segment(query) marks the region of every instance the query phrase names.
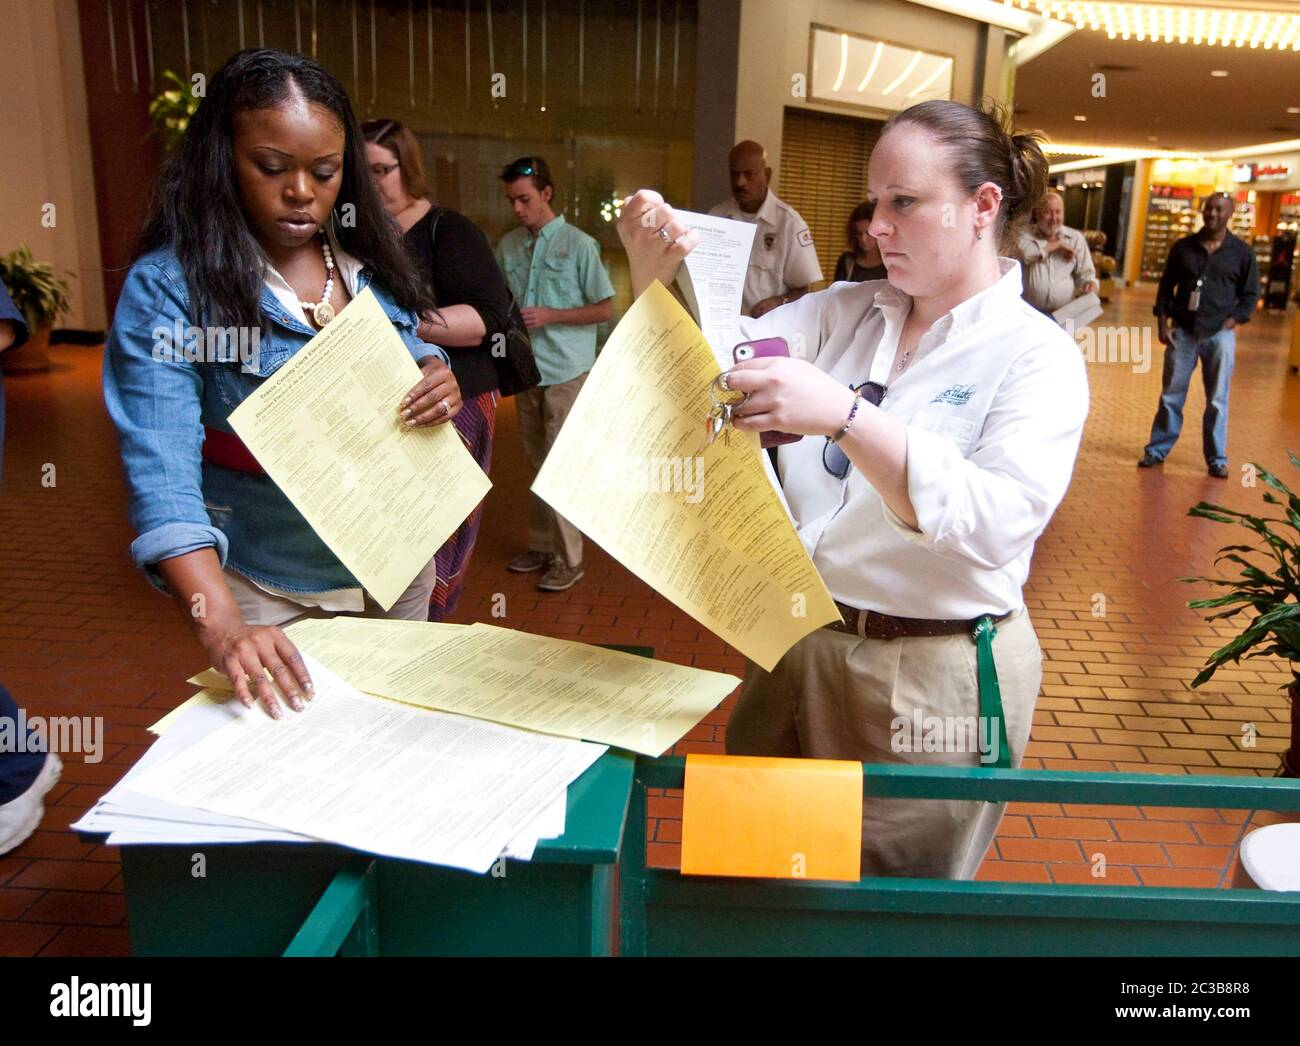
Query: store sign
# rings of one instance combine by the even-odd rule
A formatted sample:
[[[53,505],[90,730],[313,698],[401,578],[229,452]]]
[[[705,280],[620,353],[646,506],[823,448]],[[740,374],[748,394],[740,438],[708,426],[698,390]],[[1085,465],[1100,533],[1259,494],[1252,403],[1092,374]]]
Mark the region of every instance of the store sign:
[[[1234,167],[1234,182],[1243,183],[1262,181],[1284,181],[1290,177],[1291,169],[1289,165],[1277,163],[1266,164],[1262,163],[1242,163]]]
[[[1069,171],[1064,173],[1064,183],[1066,187],[1073,187],[1095,183],[1104,183],[1106,176],[1105,168],[1090,169]]]

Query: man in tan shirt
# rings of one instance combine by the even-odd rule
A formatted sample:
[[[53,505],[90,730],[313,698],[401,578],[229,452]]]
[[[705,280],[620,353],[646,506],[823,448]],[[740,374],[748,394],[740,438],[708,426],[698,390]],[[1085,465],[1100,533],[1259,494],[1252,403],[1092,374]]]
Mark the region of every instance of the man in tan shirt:
[[[1050,314],[1080,295],[1097,291],[1099,287],[1090,250],[1082,233],[1064,225],[1064,205],[1061,195],[1050,191],[1033,211],[1033,224],[1020,235],[1018,242],[1024,266],[1024,298],[1036,308]]]

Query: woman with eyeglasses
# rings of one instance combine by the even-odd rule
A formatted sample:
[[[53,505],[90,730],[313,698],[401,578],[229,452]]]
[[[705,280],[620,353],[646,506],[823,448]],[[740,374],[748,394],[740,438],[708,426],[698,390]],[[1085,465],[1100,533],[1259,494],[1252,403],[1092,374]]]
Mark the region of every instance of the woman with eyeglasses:
[[[404,234],[407,249],[421,271],[438,309],[424,314],[419,329],[421,337],[448,350],[453,373],[458,383],[464,405],[453,422],[470,452],[486,473],[490,470],[499,383],[492,347],[504,337],[512,299],[485,236],[469,219],[454,210],[436,205],[430,200],[417,138],[406,125],[391,119],[375,119],[362,124],[368,162],[379,197]],[[460,596],[484,509],[482,502],[436,553],[438,581],[430,601],[429,620],[441,621],[454,612]]]
[[[369,289],[423,373],[420,381],[392,406],[394,422],[414,426],[445,424],[460,410],[460,394],[443,352],[417,335],[418,316],[433,305],[374,189],[354,111],[338,79],[310,58],[266,48],[236,52],[216,73],[180,144],[160,168],[155,197],[108,333],[103,377],[106,406],[119,434],[134,529],[132,557],[153,584],[173,597],[213,666],[227,675],[244,705],[259,699],[276,719],[283,714],[271,677],[290,707],[300,711],[312,686],[303,658],[279,627],[300,616],[357,615],[424,620],[435,579],[435,563],[430,560],[387,613],[365,591],[231,429],[230,414],[301,350],[363,290]],[[227,337],[241,331],[256,351],[231,354]],[[172,331],[187,332],[185,346],[172,343]]]
[[[1004,113],[930,100],[889,119],[870,158],[869,193],[876,206],[870,228],[888,270],[888,283],[837,284],[755,319],[740,319],[743,339],[785,337],[792,357],[753,359],[727,372],[728,388],[747,395],[734,424],[747,431],[780,430],[805,437],[779,449],[778,472],[797,530],[844,618],[805,637],[768,673],[751,664],[726,731],[728,753],[975,766],[1017,766],[1025,749],[1042,674],[1041,651],[1022,599],[1034,545],[1067,490],[1088,409],[1086,372],[1078,349],[1059,327],[1022,301],[1020,267],[1003,254],[1046,182],[1046,161],[1033,135],[1009,132]],[[971,800],[868,800],[864,809],[863,874],[958,878],[974,876],[1005,807]],[[656,192],[642,191],[624,203],[619,229],[628,251],[634,294],[656,279],[669,285],[697,239]]]

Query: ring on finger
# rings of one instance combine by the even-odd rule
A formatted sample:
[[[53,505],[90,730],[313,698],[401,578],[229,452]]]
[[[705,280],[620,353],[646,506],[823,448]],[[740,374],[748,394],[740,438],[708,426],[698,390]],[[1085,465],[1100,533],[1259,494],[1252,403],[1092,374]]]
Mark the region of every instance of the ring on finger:
[[[715,407],[719,407],[729,403],[733,410],[739,409],[750,397],[751,393],[731,388],[726,382],[726,372],[722,372],[712,380],[709,387],[710,399]],[[740,399],[719,397],[718,391],[731,393],[733,397],[739,393]]]
[[[440,403],[441,414],[446,417],[450,412],[450,408],[447,400],[444,398]]]
[[[656,233],[666,245],[671,245],[676,242],[669,234],[666,230],[666,225],[656,230]]]

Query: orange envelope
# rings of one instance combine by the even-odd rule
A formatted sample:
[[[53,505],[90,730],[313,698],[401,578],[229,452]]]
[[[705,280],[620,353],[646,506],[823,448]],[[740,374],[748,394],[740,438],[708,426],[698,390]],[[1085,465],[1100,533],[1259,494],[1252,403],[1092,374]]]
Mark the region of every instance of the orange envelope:
[[[689,754],[686,759],[681,857],[681,872],[688,874],[855,881],[860,878],[863,795],[861,763],[851,761]]]

